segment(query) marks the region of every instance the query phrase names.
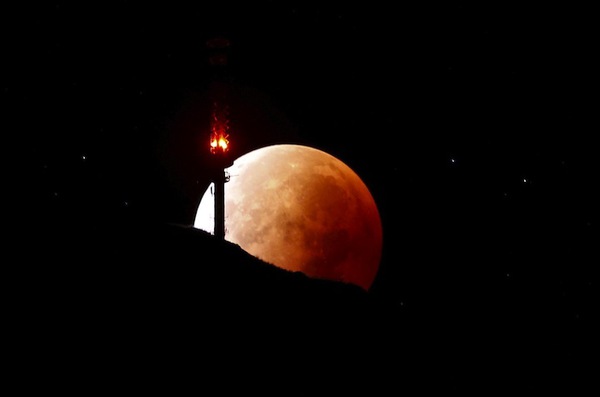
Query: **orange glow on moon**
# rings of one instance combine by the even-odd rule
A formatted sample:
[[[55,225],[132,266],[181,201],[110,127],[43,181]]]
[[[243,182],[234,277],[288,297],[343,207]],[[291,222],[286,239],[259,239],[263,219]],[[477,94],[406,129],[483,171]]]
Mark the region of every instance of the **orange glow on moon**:
[[[382,224],[377,206],[368,188],[356,173],[340,160],[329,154],[314,148],[299,145],[284,144],[264,147],[241,156],[227,170],[231,180],[225,184],[225,239],[236,244],[249,253],[269,263],[291,271],[299,271],[310,277],[351,283],[368,290],[376,277],[382,253]],[[197,211],[194,227],[213,233],[214,227],[214,187],[212,183],[203,196]]]

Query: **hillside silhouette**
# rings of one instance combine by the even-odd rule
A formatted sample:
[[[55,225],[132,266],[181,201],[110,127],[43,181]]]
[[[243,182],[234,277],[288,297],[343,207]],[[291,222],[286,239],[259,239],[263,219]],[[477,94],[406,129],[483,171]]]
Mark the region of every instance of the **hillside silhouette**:
[[[274,379],[288,379],[287,395],[313,394],[316,387],[323,391],[328,387],[341,391],[350,386],[368,388],[367,375],[382,349],[384,327],[381,314],[367,292],[354,285],[309,278],[302,274],[281,269],[252,256],[235,244],[218,240],[204,231],[181,225],[157,224],[136,220],[99,220],[92,226],[77,221],[67,222],[63,219],[60,227],[42,226],[35,230],[34,247],[25,254],[27,264],[19,269],[14,300],[16,310],[19,338],[24,338],[27,353],[36,360],[23,362],[39,380],[34,388],[72,390],[127,390],[133,392],[148,391],[170,393],[187,390],[211,390],[215,387],[228,391],[266,391],[275,386]]]
[[[236,245],[189,226],[129,219],[101,219],[91,226],[74,218],[56,225],[41,224],[34,232],[12,285],[11,303],[16,315],[15,328],[19,343],[18,366],[25,369],[27,390],[62,390],[66,393],[127,391],[178,394],[191,391],[221,391],[217,394],[257,392],[272,395],[340,395],[359,392],[374,396],[405,392],[476,391],[510,391],[522,388],[573,390],[573,379],[587,379],[578,354],[568,357],[558,350],[545,349],[554,332],[545,330],[546,323],[534,326],[520,313],[503,316],[459,313],[447,314],[402,312],[398,305],[353,285],[309,278],[302,274],[281,269],[252,256]]]

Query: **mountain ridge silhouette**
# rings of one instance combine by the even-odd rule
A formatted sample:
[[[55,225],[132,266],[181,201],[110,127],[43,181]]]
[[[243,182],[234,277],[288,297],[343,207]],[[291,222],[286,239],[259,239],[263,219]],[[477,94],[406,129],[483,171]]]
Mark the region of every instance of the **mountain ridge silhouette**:
[[[399,306],[357,286],[328,280],[311,279],[301,273],[284,270],[254,257],[235,244],[217,239],[208,233],[185,225],[149,222],[139,218],[105,218],[90,222],[80,217],[61,218],[61,223],[43,222],[33,229],[27,246],[12,269],[9,292],[16,368],[21,368],[22,384],[33,391],[58,389],[75,394],[91,390],[103,392],[118,390],[180,394],[191,391],[256,392],[272,395],[337,395],[355,392],[378,395],[401,392],[477,391],[509,391],[521,386],[570,391],[577,387],[571,380],[586,379],[584,363],[567,364],[565,353],[545,349],[546,343],[557,331],[544,334],[547,321],[535,326],[518,315],[498,317],[468,311],[445,315],[400,310]]]
[[[40,366],[30,372],[57,387],[85,387],[93,383],[106,390],[121,384],[141,390],[159,390],[171,393],[174,388],[190,389],[199,378],[211,385],[217,379],[245,379],[264,390],[267,385],[257,381],[266,373],[287,377],[301,389],[334,387],[339,392],[347,387],[341,378],[350,375],[363,384],[377,366],[368,367],[367,363],[374,363],[390,337],[384,326],[383,306],[359,286],[328,280],[310,278],[299,272],[290,272],[256,258],[231,242],[218,240],[207,232],[184,225],[148,222],[133,218],[126,220],[104,219],[89,225],[78,219],[63,222],[51,232],[33,239],[35,248],[26,253],[29,265],[19,269],[15,296],[20,338],[25,338],[29,354],[36,357]],[[313,379],[297,376],[307,370],[314,374]],[[231,387],[241,391],[243,383]],[[228,360],[237,363],[226,369]]]

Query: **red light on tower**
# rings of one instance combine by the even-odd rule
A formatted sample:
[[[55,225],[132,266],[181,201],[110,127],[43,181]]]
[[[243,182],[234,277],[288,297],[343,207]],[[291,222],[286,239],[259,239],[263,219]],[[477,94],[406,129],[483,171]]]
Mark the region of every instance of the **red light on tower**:
[[[228,132],[229,128],[228,111],[227,105],[216,101],[213,104],[211,126],[210,149],[211,153],[216,154],[223,153],[229,150],[229,136]]]
[[[217,136],[211,138],[211,141],[210,145],[211,149],[211,153],[215,154],[219,152],[219,151],[224,152],[228,150],[228,145],[229,141],[227,140],[226,136]]]

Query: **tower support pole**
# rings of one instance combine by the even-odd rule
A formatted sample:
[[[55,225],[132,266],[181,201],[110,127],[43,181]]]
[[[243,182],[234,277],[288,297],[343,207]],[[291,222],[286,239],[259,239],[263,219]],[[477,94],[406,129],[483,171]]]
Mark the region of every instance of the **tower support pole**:
[[[225,237],[225,186],[226,178],[224,169],[218,169],[215,176],[214,181],[215,190],[214,201],[214,236],[223,241]]]

